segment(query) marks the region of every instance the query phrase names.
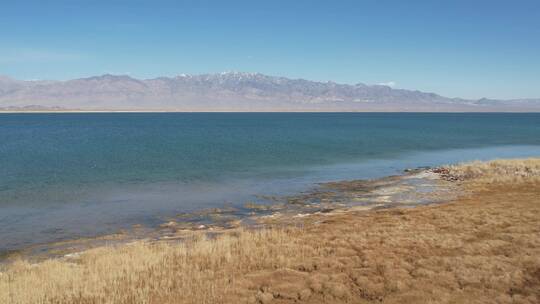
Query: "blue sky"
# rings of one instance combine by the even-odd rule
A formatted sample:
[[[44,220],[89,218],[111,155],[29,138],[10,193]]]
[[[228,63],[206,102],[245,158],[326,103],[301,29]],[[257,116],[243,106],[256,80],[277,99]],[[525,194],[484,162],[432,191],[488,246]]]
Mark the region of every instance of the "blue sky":
[[[50,1],[0,0],[0,73],[21,79],[66,79],[111,73],[143,78],[228,71],[262,72],[266,74],[325,81],[330,80],[342,83],[393,83],[395,87],[435,92],[449,97],[498,98],[540,97],[540,1],[457,1],[277,1],[113,1]]]

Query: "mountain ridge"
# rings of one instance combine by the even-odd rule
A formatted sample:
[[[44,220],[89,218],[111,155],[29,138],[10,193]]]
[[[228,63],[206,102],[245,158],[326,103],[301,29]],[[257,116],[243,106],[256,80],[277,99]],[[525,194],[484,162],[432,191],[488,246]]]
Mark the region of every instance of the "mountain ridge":
[[[474,112],[493,111],[540,111],[540,99],[521,99],[513,100],[448,98],[434,93],[415,90],[397,89],[384,85],[350,84],[342,84],[330,81],[324,82],[265,75],[260,73],[231,72],[212,74],[182,74],[172,77],[160,77],[145,79],[139,79],[126,75],[117,75],[107,74],[61,81],[57,80],[36,80],[26,81],[0,75],[0,109],[14,111],[19,108],[23,111],[29,107],[36,107],[40,109],[97,110],[119,110],[200,111],[434,111],[470,111]]]

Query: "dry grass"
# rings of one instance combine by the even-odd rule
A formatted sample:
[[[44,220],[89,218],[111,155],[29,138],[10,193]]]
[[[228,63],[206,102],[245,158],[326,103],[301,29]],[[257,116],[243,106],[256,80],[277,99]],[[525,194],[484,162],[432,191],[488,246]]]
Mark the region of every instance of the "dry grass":
[[[482,183],[491,182],[514,182],[540,180],[540,158],[531,158],[529,159],[507,160],[497,160],[486,162],[479,162],[479,161],[463,164],[448,166],[444,168],[448,170],[449,175],[459,180],[469,180],[474,179],[478,182]]]
[[[21,261],[9,266],[0,276],[0,302],[7,303],[373,303],[540,303],[540,185],[538,177],[540,159],[534,160],[502,161],[452,166],[448,172],[461,176],[463,186],[470,189],[467,195],[450,204],[428,206],[411,209],[395,209],[367,212],[351,212],[332,215],[315,215],[307,218],[304,228],[272,229],[257,231],[239,230],[211,240],[199,237],[182,244],[140,243],[115,248],[107,247],[90,250],[73,260],[50,260],[34,265]],[[496,176],[502,173],[509,175],[502,178]]]
[[[235,284],[240,275],[263,269],[276,269],[290,266],[291,257],[300,258],[306,254],[302,249],[298,236],[299,231],[266,229],[261,231],[238,231],[221,237],[217,240],[207,239],[202,235],[181,244],[153,243],[138,242],[128,245],[116,247],[103,247],[87,251],[72,261],[58,260],[50,260],[34,265],[24,261],[19,261],[10,266],[0,277],[0,298],[10,303],[217,303]]]

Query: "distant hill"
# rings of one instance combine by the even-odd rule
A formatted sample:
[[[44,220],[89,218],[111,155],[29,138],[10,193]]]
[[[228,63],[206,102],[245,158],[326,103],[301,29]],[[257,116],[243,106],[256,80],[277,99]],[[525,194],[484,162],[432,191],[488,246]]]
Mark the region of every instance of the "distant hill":
[[[140,80],[128,76],[106,75],[63,81],[21,81],[0,75],[0,110],[19,110],[23,111],[42,110],[120,110],[201,111],[436,111],[471,111],[475,112],[490,111],[540,111],[540,99],[504,100],[493,100],[489,99],[471,100],[445,97],[432,93],[392,88],[384,85],[368,85],[360,83],[355,85],[340,84],[332,82],[318,82],[301,79],[269,76],[257,73],[231,73],[195,75],[183,75]]]

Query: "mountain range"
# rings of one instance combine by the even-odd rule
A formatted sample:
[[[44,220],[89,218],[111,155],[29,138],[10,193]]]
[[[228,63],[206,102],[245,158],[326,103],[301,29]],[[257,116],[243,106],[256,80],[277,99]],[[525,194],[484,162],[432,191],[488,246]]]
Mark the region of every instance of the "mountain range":
[[[62,81],[23,81],[0,75],[0,110],[9,111],[54,111],[71,110],[94,111],[264,111],[423,111],[438,112],[467,111],[476,112],[499,111],[515,111],[519,112],[540,111],[540,99],[497,100],[484,98],[477,100],[444,97],[436,94],[414,90],[396,89],[383,85],[368,85],[360,83],[353,85],[330,82],[320,82],[271,76],[255,73],[225,72],[227,73],[195,75],[179,75],[175,77],[161,77],[150,79],[138,79],[123,75],[106,75]]]

